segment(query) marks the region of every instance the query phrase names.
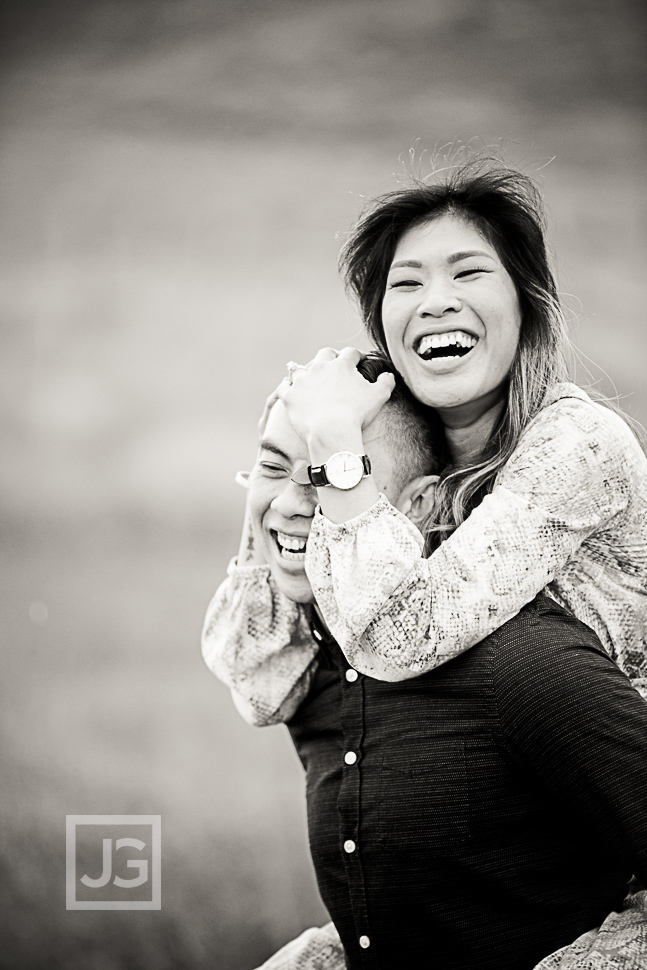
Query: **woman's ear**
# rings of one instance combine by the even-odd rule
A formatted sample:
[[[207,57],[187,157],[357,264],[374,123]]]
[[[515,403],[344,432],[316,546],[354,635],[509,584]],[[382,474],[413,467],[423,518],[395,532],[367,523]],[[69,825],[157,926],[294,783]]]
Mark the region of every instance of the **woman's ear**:
[[[426,518],[432,509],[434,501],[436,484],[440,477],[436,475],[429,475],[417,477],[405,486],[395,504],[396,508],[409,518],[414,525],[419,526]]]

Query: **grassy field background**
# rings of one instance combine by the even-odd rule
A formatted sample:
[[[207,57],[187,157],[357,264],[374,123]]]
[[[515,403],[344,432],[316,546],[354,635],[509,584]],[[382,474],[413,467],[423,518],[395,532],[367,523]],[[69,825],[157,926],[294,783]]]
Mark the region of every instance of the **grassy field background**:
[[[457,140],[501,145],[508,160],[541,178],[549,208],[552,240],[575,339],[598,387],[619,392],[630,414],[647,421],[645,113],[642,5],[632,0],[361,0],[305,2],[162,0],[21,1],[3,7],[1,192],[2,306],[0,385],[2,624],[0,838],[0,966],[20,970],[249,970],[308,924],[325,921],[308,858],[301,769],[284,728],[255,731],[240,721],[225,690],[202,665],[198,640],[204,609],[236,547],[242,501],[232,475],[253,460],[256,416],[288,359],[305,360],[320,346],[361,342],[361,330],[335,273],[339,244],[366,197],[393,186],[413,148],[424,171],[428,152]],[[164,903],[161,912],[65,912],[65,814],[162,814]]]

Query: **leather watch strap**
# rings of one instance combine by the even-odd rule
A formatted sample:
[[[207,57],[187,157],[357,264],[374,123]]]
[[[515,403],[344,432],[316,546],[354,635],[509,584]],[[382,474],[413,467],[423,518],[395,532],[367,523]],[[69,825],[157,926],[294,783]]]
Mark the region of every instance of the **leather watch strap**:
[[[318,466],[309,466],[307,470],[310,481],[314,486],[319,487],[330,485],[326,472],[326,464]],[[361,455],[361,459],[364,471],[364,476],[371,475],[371,465],[370,460],[367,455]]]
[[[318,487],[326,486],[330,484],[326,474],[325,465],[318,466],[310,466],[308,469],[308,474],[311,484]]]

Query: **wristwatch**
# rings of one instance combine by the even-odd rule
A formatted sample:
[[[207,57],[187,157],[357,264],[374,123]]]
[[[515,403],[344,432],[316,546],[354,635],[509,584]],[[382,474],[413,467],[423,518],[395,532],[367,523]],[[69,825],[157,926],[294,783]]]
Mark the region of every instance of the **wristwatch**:
[[[344,490],[352,489],[365,477],[371,474],[371,464],[369,458],[365,455],[361,456],[351,452],[344,451],[333,454],[324,465],[308,467],[308,476],[312,485],[319,487],[324,486],[332,486]]]

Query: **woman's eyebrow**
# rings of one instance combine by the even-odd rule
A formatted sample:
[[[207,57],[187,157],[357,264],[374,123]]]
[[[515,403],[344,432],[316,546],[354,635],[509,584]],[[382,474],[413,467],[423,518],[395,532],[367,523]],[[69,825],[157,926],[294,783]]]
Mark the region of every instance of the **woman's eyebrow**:
[[[452,264],[470,257],[484,257],[493,260],[494,258],[491,254],[484,251],[476,250],[464,251],[455,253],[447,257],[447,263]],[[420,261],[414,260],[403,260],[392,263],[390,267],[391,270],[404,267],[421,269],[423,265]]]
[[[404,267],[417,268],[422,268],[422,263],[418,261],[414,260],[405,260],[392,263],[390,268],[392,269]]]
[[[446,261],[450,264],[453,264],[464,259],[472,257],[484,257],[492,260],[494,257],[490,254],[484,251],[474,250],[458,252],[449,256]]]
[[[259,451],[268,451],[284,459],[287,463],[291,463],[291,458],[280,448],[269,440],[262,440],[259,445]]]

